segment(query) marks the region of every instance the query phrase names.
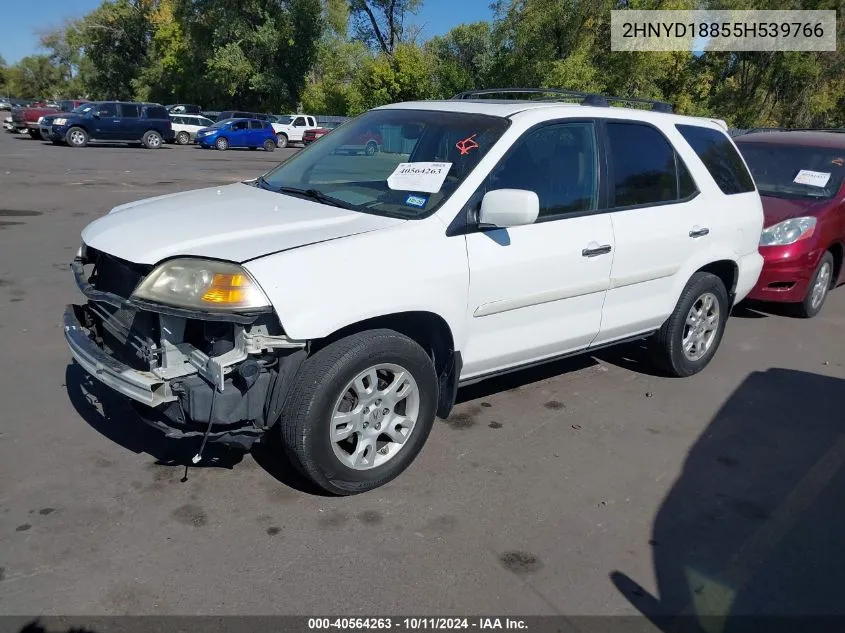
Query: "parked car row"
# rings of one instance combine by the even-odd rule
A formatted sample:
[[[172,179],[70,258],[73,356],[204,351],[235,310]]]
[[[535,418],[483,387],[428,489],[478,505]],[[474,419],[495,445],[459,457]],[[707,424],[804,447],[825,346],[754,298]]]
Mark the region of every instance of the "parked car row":
[[[316,118],[310,115],[298,114],[280,116],[240,111],[225,111],[217,113],[215,119],[204,115],[199,105],[177,104],[166,106],[150,103],[109,101],[103,102],[90,102],[78,100],[68,100],[51,105],[41,104],[31,107],[14,109],[4,125],[9,132],[27,132],[32,137],[77,147],[85,146],[90,142],[137,142],[149,148],[156,148],[165,143],[174,142],[183,145],[195,143],[201,146],[222,149],[245,147],[254,148],[262,147],[271,151],[277,147],[306,143],[305,133],[316,132],[308,139],[309,143],[330,131],[318,125]],[[371,155],[377,151],[376,140],[363,140],[362,151]]]
[[[472,94],[466,100],[428,101],[377,108],[345,124],[255,180],[124,204],[86,227],[73,269],[85,302],[65,309],[64,331],[72,356],[99,381],[133,401],[144,419],[172,437],[198,436],[244,449],[272,435],[290,460],[313,482],[333,494],[355,494],[379,487],[404,471],[423,448],[436,416],[448,417],[459,387],[532,365],[634,339],[647,339],[655,364],[670,376],[690,376],[704,370],[717,352],[732,308],[748,296],[794,302],[806,318],[818,314],[830,289],[842,280],[845,239],[845,136],[819,132],[754,133],[732,140],[723,121],[676,115],[658,101],[648,110],[606,107],[613,98],[586,94],[579,105],[530,101],[494,101]],[[251,147],[274,132],[271,122],[249,117],[224,120],[196,134],[201,146],[231,146],[233,133],[242,133]],[[378,267],[377,291],[361,301],[361,286],[339,272],[368,268],[373,253],[395,253],[398,264]],[[353,158],[379,139],[402,148],[373,159]],[[120,319],[126,308],[134,315],[130,326]]]

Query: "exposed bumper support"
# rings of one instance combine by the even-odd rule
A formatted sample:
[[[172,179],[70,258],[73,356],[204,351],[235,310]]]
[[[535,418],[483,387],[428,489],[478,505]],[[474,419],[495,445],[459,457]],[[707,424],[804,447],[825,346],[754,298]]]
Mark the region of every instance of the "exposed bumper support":
[[[63,326],[65,337],[73,357],[86,371],[117,392],[143,404],[154,407],[176,400],[176,396],[172,394],[166,381],[149,372],[144,372],[133,369],[114,358],[98,347],[90,337],[89,331],[80,323],[73,305],[67,305],[64,313]]]

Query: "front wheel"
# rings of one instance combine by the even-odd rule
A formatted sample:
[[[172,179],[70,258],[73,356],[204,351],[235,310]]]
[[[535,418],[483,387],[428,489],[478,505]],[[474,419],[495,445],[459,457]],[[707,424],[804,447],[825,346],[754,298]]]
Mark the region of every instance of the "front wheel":
[[[432,428],[438,396],[438,382],[431,358],[416,342],[393,330],[379,329],[357,333],[327,345],[305,360],[296,376],[279,422],[283,443],[292,462],[313,482],[328,492],[339,495],[356,494],[374,489],[394,479],[408,467],[422,448]]]
[[[221,137],[216,140],[215,145],[217,149],[223,151],[228,149],[229,145],[228,141],[225,137]]]
[[[277,140],[278,140],[277,144],[279,148],[286,148],[288,144],[288,138],[285,134],[281,133],[277,134]]]
[[[650,341],[653,360],[658,367],[674,377],[686,377],[697,373],[705,368],[712,359],[721,342],[729,312],[729,301],[725,285],[719,277],[709,273],[697,272],[689,280],[672,314]]]
[[[160,134],[154,130],[150,130],[145,133],[142,138],[142,144],[145,148],[150,149],[159,149],[162,145],[162,138]]]
[[[798,306],[798,314],[803,318],[811,318],[816,316],[821,310],[823,306],[833,282],[834,262],[831,252],[826,252],[816,269],[808,288],[807,294],[802,302]]]
[[[276,143],[270,139],[268,139],[264,141],[263,147],[265,151],[270,152],[274,151],[276,148]]]
[[[73,127],[67,132],[65,140],[70,147],[85,147],[88,142],[88,136],[85,130],[79,127]]]

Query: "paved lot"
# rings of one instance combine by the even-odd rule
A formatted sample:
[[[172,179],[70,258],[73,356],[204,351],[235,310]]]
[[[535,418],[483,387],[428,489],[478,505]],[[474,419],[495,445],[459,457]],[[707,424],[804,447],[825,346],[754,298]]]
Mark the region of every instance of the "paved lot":
[[[240,459],[220,452],[216,466],[185,470],[176,463],[196,447],[169,444],[134,419],[126,405],[106,395],[69,361],[59,324],[64,303],[80,300],[67,267],[85,224],[125,201],[256,176],[293,151],[224,153],[177,146],[153,151],[124,147],[65,148],[0,134],[0,336],[4,351],[0,404],[0,614],[488,614],[635,614],[641,612],[845,612],[845,541],[841,538],[845,501],[845,287],[833,293],[821,316],[810,322],[745,308],[731,321],[721,351],[706,373],[677,381],[652,375],[637,345],[518,374],[461,391],[461,404],[448,421],[438,421],[421,458],[397,481],[373,493],[342,499],[314,495],[264,453]]]

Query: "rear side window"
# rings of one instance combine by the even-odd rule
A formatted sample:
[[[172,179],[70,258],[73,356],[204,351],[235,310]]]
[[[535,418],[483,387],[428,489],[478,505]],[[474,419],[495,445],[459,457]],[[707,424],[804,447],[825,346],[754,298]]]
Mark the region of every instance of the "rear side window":
[[[755,187],[751,176],[737,151],[726,134],[712,128],[690,125],[675,125],[678,130],[703,162],[708,171],[722,192],[729,195],[754,191]]]
[[[163,106],[148,106],[146,109],[146,118],[151,119],[162,119],[169,120],[169,116],[166,110]]]
[[[610,155],[611,179],[613,199],[611,207],[621,207],[669,202],[680,199],[678,181],[675,150],[666,139],[656,128],[640,124],[607,122],[607,129]]]
[[[136,104],[120,104],[121,116],[125,118],[138,118],[140,115],[140,106]]]

